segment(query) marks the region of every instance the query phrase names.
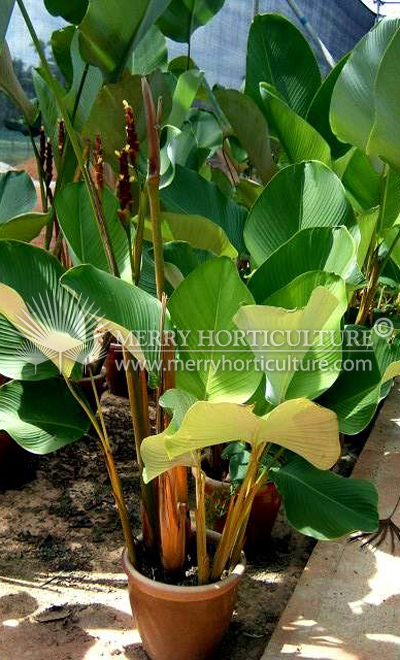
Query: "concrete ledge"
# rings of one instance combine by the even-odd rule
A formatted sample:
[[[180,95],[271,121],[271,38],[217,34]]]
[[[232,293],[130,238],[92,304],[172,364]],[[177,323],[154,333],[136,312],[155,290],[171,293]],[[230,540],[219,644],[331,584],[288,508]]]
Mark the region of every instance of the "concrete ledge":
[[[346,542],[318,542],[261,660],[272,660],[298,658],[326,660],[400,660],[400,548],[397,544],[395,557],[391,555],[389,539],[376,550],[367,549],[361,550],[359,545]],[[373,480],[378,488],[380,504],[380,519],[388,516],[392,511],[400,494],[400,383],[396,382],[393,390],[385,404],[355,468],[353,476]],[[395,522],[400,526],[400,509],[395,515]]]

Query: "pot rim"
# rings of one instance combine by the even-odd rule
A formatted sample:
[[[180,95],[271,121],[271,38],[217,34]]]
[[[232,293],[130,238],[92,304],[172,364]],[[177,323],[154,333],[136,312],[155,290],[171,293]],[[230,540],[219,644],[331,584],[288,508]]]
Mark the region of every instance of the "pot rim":
[[[137,569],[132,564],[128,556],[127,550],[125,547],[122,554],[123,565],[128,576],[132,576],[146,591],[157,595],[158,597],[167,599],[171,596],[194,596],[207,595],[211,597],[216,596],[228,590],[237,582],[242,578],[246,569],[246,558],[244,552],[241,553],[241,560],[230,573],[226,578],[210,584],[193,586],[173,585],[151,579],[145,576]],[[207,530],[207,538],[212,541],[217,541],[221,535],[211,530]]]

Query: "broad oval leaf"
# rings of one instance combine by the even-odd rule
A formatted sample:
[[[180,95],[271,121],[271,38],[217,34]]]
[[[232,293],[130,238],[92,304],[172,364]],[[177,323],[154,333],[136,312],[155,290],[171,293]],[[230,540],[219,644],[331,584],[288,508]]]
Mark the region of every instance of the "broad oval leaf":
[[[270,476],[283,497],[285,510],[290,524],[302,533],[320,540],[331,540],[342,537],[356,531],[373,532],[378,529],[378,494],[373,483],[363,479],[345,478],[330,472],[320,470],[298,456],[292,455],[285,464],[272,468]]]
[[[337,80],[344,66],[348,59],[349,53],[343,57],[329,73],[318,90],[309,107],[307,112],[306,119],[322,136],[330,146],[333,159],[341,157],[351,148],[349,144],[346,144],[338,140],[332,131],[329,119],[330,108],[333,91]]]
[[[264,115],[259,108],[254,100],[237,90],[231,89],[216,89],[215,96],[241,144],[248,154],[250,160],[257,172],[260,178],[264,183],[268,182],[275,171],[275,167],[272,157],[270,141],[269,128]]]
[[[312,227],[336,227],[340,225],[351,227],[355,224],[354,214],[342,184],[336,175],[322,163],[315,160],[289,166],[278,172],[270,181],[256,201],[247,218],[244,231],[245,243],[256,264],[260,265],[278,248],[300,230]]]
[[[376,357],[370,337],[371,332],[369,329],[357,326],[345,326],[343,333],[343,358],[344,364],[338,378],[331,388],[325,392],[319,400],[321,404],[333,410],[337,414],[340,431],[349,435],[354,435],[362,431],[368,424],[372,418],[378,405],[381,380],[381,375]]]
[[[159,334],[161,313],[161,303],[155,298],[136,286],[111,275],[90,265],[80,265],[65,273],[60,283],[70,291],[90,302],[96,311],[96,317],[101,319],[102,327],[107,328],[138,360],[151,374],[158,375],[159,369],[158,361],[160,350]],[[165,328],[169,329],[169,316],[167,314]]]
[[[357,248],[354,240],[345,227],[333,228],[326,227],[324,228],[313,228],[301,230],[279,248],[257,269],[249,280],[248,285],[257,303],[262,303],[276,291],[284,287],[301,274],[311,271],[321,271],[330,272],[340,276],[345,280],[351,279],[356,267]]]
[[[11,171],[4,174],[0,174],[0,226],[12,218],[29,212],[34,208],[37,198],[35,187],[29,175],[24,171],[15,172]]]
[[[333,92],[330,116],[330,120],[333,131],[339,139],[357,146],[368,154],[375,154],[400,170],[400,128],[398,118],[398,109],[400,105],[400,89],[392,83],[396,77],[400,55],[400,19],[383,19],[358,43],[352,52],[339,77]]]
[[[5,239],[18,240],[28,242],[39,235],[43,227],[48,223],[51,218],[53,211],[51,210],[47,213],[27,213],[14,217],[3,223],[0,219],[0,238]]]
[[[250,29],[247,50],[246,77],[246,93],[260,105],[259,83],[265,82],[273,85],[289,106],[299,115],[305,117],[310,104],[321,83],[321,76],[316,59],[312,50],[302,33],[288,20],[283,16],[275,14],[264,14],[255,16]]]
[[[204,25],[216,15],[224,4],[225,0],[172,0],[160,18],[158,19],[157,24],[165,35],[175,41],[189,43],[191,36],[195,30]]]
[[[88,10],[79,28],[80,34],[80,48],[82,56],[86,61],[100,68],[108,80],[116,81],[124,70],[131,52],[140,42],[154,23],[168,6],[171,0],[136,0],[134,4],[129,0],[91,0]]]
[[[102,136],[102,146],[105,154],[113,166],[117,167],[118,162],[115,156],[115,151],[120,151],[126,142],[125,121],[123,103],[125,99],[132,107],[134,112],[135,124],[140,143],[146,138],[146,127],[140,76],[125,72],[117,83],[112,83],[104,85],[99,92],[94,102],[88,119],[83,129],[83,135],[94,143],[97,132]],[[156,71],[147,78],[156,104],[159,96],[163,97],[163,120],[168,116],[171,109],[172,97],[169,82],[169,75]]]
[[[269,123],[275,127],[279,139],[289,161],[295,163],[305,160],[319,160],[327,165],[331,165],[331,153],[329,145],[321,135],[304,119],[298,115],[276,94],[276,90],[266,83],[260,83],[260,92],[262,100]]]
[[[238,340],[234,332],[235,326],[232,320],[240,305],[254,302],[247,288],[241,281],[236,268],[230,259],[223,257],[207,261],[193,271],[176,289],[169,302],[172,323],[187,336],[185,341],[180,347],[179,355],[184,365],[177,372],[177,385],[201,400],[246,402],[257,388],[262,374],[246,363],[252,356],[250,349]],[[195,362],[196,368],[191,367]]]
[[[6,431],[23,448],[33,453],[41,455],[55,451],[78,440],[89,430],[90,421],[81,407],[70,392],[65,382],[59,378],[53,378],[37,383],[13,381],[4,385],[0,389],[0,429]]]
[[[65,0],[44,0],[44,3],[48,12],[54,16],[60,16],[68,22],[78,25],[83,19],[88,8],[89,0],[68,0],[67,4]]]
[[[59,278],[64,271],[57,259],[43,249],[17,241],[0,240],[0,313],[8,322],[6,329],[9,335],[13,325],[15,334],[14,341],[4,348],[1,358],[11,370],[20,370],[24,378],[32,375],[29,369],[25,377],[24,363],[39,367],[49,360],[57,366],[60,372],[70,376],[76,362],[83,363],[96,347],[96,324],[92,322],[86,301],[77,301],[60,286]],[[14,354],[15,362],[10,353],[17,346],[19,351]],[[49,372],[43,367],[40,377]]]
[[[179,214],[186,213],[192,215],[200,215],[209,219],[222,228],[228,237],[230,242],[240,254],[244,252],[243,232],[244,224],[247,213],[246,209],[223,195],[216,184],[207,181],[197,173],[180,165],[176,165],[175,176],[171,184],[159,192],[163,206],[166,211]]]

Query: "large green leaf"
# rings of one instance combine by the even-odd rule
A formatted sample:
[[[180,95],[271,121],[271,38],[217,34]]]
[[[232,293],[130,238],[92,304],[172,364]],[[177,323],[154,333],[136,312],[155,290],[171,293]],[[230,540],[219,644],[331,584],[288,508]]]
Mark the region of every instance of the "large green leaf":
[[[290,162],[300,162],[304,160],[319,160],[327,165],[331,165],[331,153],[329,145],[321,135],[308,122],[293,111],[277,94],[275,89],[266,83],[260,83],[260,91],[262,100],[269,123],[274,126],[285,153]]]
[[[335,66],[325,79],[316,94],[307,112],[306,119],[322,136],[330,146],[333,158],[338,158],[342,156],[350,149],[350,145],[340,142],[333,133],[330,125],[329,116],[331,100],[334,87],[339,76],[349,56],[347,53]]]
[[[283,497],[285,510],[290,524],[300,532],[320,540],[329,540],[342,537],[356,531],[375,532],[378,526],[378,496],[375,486],[369,481],[362,479],[345,478],[330,472],[320,470],[298,456],[292,454],[284,464],[272,468],[270,476]]]
[[[68,22],[73,23],[78,25],[83,19],[88,8],[89,0],[68,0],[67,4],[64,0],[44,0],[44,3],[48,12],[54,16],[60,16]]]
[[[274,14],[255,15],[249,34],[247,52],[246,93],[250,96],[262,107],[260,99],[259,86],[260,82],[266,82],[273,85],[291,108],[299,115],[305,116],[311,102],[321,83],[321,77],[316,59],[311,48],[302,34],[294,25],[283,16]]]
[[[15,216],[23,214],[32,210],[36,203],[37,198],[35,188],[31,179],[27,173],[23,171],[17,172],[11,171],[4,174],[0,174],[0,223],[3,224]]]
[[[7,42],[2,43],[0,38],[0,89],[8,94],[13,101],[19,108],[24,116],[25,120],[29,125],[33,125],[37,112],[37,108],[28,98],[17,77],[14,70],[13,64]]]
[[[351,227],[355,221],[353,212],[342,184],[338,178],[327,166],[317,161],[309,161],[287,167],[277,173],[271,180],[253,206],[246,221],[244,232],[245,243],[256,264],[260,265],[278,248],[295,234],[299,230],[312,227],[335,227],[341,225]]]
[[[154,23],[168,6],[171,0],[136,0],[134,4],[129,0],[90,0],[89,8],[79,28],[81,53],[86,61],[100,68],[107,79],[114,82],[118,80],[126,65],[132,51],[140,42]]]
[[[162,15],[156,22],[166,36],[178,42],[184,42],[189,43],[191,36],[195,30],[204,25],[222,8],[225,0],[172,0]]]
[[[0,7],[0,51],[1,51],[7,30],[8,26],[15,3],[15,0],[3,0]]]
[[[55,378],[36,383],[13,381],[4,385],[0,389],[0,429],[7,431],[14,440],[25,449],[33,453],[43,455],[57,450],[78,440],[89,430],[90,421],[67,387],[64,381],[59,378]]]
[[[54,58],[54,59],[63,75],[68,86],[72,85],[73,75],[73,66],[71,52],[71,43],[77,31],[75,26],[71,25],[54,31],[51,36],[50,42]]]
[[[247,213],[245,209],[223,195],[216,184],[208,182],[195,172],[187,168],[177,165],[173,182],[161,191],[161,200],[165,210],[175,213],[186,213],[192,215],[200,215],[209,219],[222,228],[232,244],[240,254],[244,251],[243,234],[244,223]]]
[[[305,399],[297,399],[280,404],[263,418],[255,415],[251,407],[230,403],[198,402],[191,406],[183,419],[179,429],[174,434],[166,432],[162,434],[146,438],[141,445],[141,453],[145,464],[147,481],[170,468],[172,459],[183,457],[186,463],[188,452],[224,443],[242,441],[257,446],[270,442],[276,443],[302,456],[319,468],[326,469],[332,466],[337,460],[340,454],[340,446],[335,415],[329,411]],[[166,454],[170,461],[166,461]]]
[[[163,252],[164,252],[165,273],[167,278],[175,288],[186,277],[202,263],[215,257],[213,253],[203,249],[195,249],[187,241],[178,240],[165,243]]]
[[[357,434],[367,426],[376,410],[379,400],[381,376],[375,353],[370,338],[370,330],[357,326],[346,326],[343,333],[343,368],[338,378],[331,388],[320,398],[321,404],[333,410],[337,415],[341,432],[351,435]]]
[[[4,223],[0,221],[0,238],[24,241],[29,242],[40,234],[41,230],[49,221],[52,215],[51,209],[47,214],[43,213],[27,213],[12,218]]]
[[[400,168],[400,126],[398,120],[398,109],[400,105],[400,89],[392,83],[396,79],[400,54],[400,19],[383,19],[357,44],[340,74],[333,93],[330,117],[332,129],[339,139],[357,146],[368,154],[378,155],[398,169]]]
[[[74,266],[83,263],[87,263],[109,272],[109,267],[105,250],[86,186],[82,181],[65,186],[55,197],[55,207],[60,225],[71,249]],[[124,280],[131,277],[130,266],[129,247],[126,233],[117,215],[119,204],[117,199],[108,189],[104,189],[102,198],[104,215],[108,232],[120,273]]]
[[[379,203],[380,193],[380,176],[373,168],[368,157],[357,148],[353,148],[344,156],[335,162],[334,169],[341,179],[343,184],[353,198],[359,205],[361,209],[368,210],[375,206]]]
[[[378,207],[362,213],[357,218],[357,225],[360,231],[360,240],[357,251],[357,262],[359,267],[362,268],[367,257],[373,235],[378,221],[380,208]]]
[[[155,298],[139,288],[90,265],[82,265],[74,268],[66,273],[61,280],[61,284],[76,295],[88,300],[92,303],[96,311],[96,316],[102,320],[102,326],[110,331],[151,373],[158,374],[159,368],[158,362],[160,349],[159,335],[161,312],[161,303]],[[169,328],[168,314],[166,320],[166,328]]]
[[[261,372],[255,370],[253,364],[248,365],[246,361],[252,362],[252,354],[249,348],[238,340],[234,332],[235,326],[232,320],[234,315],[242,304],[251,304],[253,299],[246,286],[241,282],[235,266],[230,259],[223,257],[217,259],[209,260],[194,270],[176,289],[169,302],[172,323],[188,337],[180,349],[179,355],[183,363],[177,374],[177,385],[200,399],[243,402],[247,401],[256,389],[262,376]],[[192,369],[195,362],[196,368]]]
[[[269,128],[264,115],[255,102],[248,96],[234,89],[217,89],[215,95],[224,113],[243,147],[248,153],[249,159],[254,166],[261,180],[265,183],[269,180],[275,171],[275,167],[273,162],[270,143]]]
[[[324,271],[336,274],[346,280],[351,279],[356,263],[356,243],[345,227],[335,228],[313,228],[301,230],[272,254],[254,273],[250,279],[248,285],[257,303],[262,303],[276,291],[287,285],[298,276],[309,271]]]
[[[132,53],[132,59],[128,66],[132,74],[137,75],[148,75],[157,68],[166,68],[168,60],[168,51],[165,37],[157,27],[153,25]]]
[[[348,307],[344,282],[337,298],[328,288],[320,286],[313,290],[305,305],[296,309],[287,309],[262,305],[249,305],[240,308],[233,320],[244,334],[266,376],[267,385],[266,398],[275,405],[287,399],[305,396],[311,399],[315,398],[330,387],[339,375],[341,360],[340,331],[341,318]]]
[[[87,122],[94,103],[101,88],[103,83],[103,77],[101,71],[97,68],[93,66],[86,68],[86,64],[80,55],[79,46],[79,38],[77,30],[71,42],[70,51],[73,74],[71,88],[65,98],[65,103],[70,112],[71,116],[74,116],[74,126],[76,130],[81,131]],[[76,102],[79,98],[79,103]]]
[[[172,106],[170,114],[168,118],[168,124],[180,129],[187,116],[187,113],[195,98],[200,85],[204,77],[204,73],[196,69],[190,69],[181,74],[177,81],[172,100]]]
[[[50,360],[66,375],[70,375],[76,361],[84,361],[85,357],[93,351],[95,341],[93,324],[87,322],[88,316],[86,302],[75,301],[65,290],[60,287],[59,280],[63,270],[57,259],[43,249],[17,241],[0,240],[0,309],[2,328],[6,333],[7,341],[2,342],[0,357],[2,362],[1,371],[13,375],[19,372],[22,378],[41,377],[49,373],[49,366],[43,364]],[[37,367],[38,375],[32,374],[32,365]]]
[[[123,101],[126,100],[133,108],[138,139],[141,143],[146,138],[146,124],[141,87],[141,80],[140,76],[125,73],[119,82],[105,85],[100,91],[92,107],[89,118],[83,132],[84,136],[89,138],[93,143],[97,133],[101,135],[103,149],[106,156],[113,163],[117,163],[115,156],[115,151],[120,151],[126,143],[125,120]],[[163,97],[163,116],[167,117],[171,108],[171,95],[168,75],[155,71],[148,79],[152,92],[153,98],[156,104],[159,97]]]

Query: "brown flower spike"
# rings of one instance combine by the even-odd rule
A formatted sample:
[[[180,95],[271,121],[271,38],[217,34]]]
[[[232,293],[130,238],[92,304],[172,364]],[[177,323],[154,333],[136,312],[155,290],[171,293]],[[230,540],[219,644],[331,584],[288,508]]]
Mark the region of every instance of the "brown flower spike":
[[[60,158],[62,155],[64,150],[65,144],[65,125],[63,119],[59,119],[58,122],[58,151]]]
[[[102,191],[104,187],[104,164],[102,144],[101,137],[98,133],[96,136],[94,149],[93,153],[94,163],[95,179],[96,187],[98,191]]]
[[[118,212],[119,217],[122,222],[126,223],[128,219],[127,217],[131,210],[132,206],[131,181],[129,173],[129,148],[127,147],[118,153],[120,168],[120,174],[117,189],[117,193],[120,204],[120,208]]]
[[[132,166],[135,167],[137,158],[139,151],[140,146],[136,130],[135,119],[134,121],[133,111],[132,107],[126,102],[128,101],[123,101],[124,108],[125,112],[126,134],[127,140],[127,147],[129,156],[129,160]]]

